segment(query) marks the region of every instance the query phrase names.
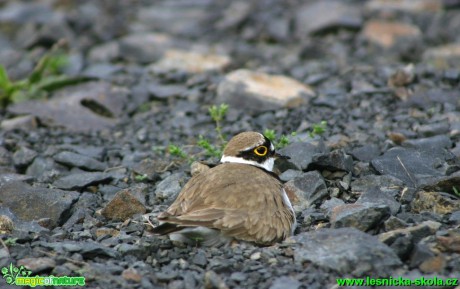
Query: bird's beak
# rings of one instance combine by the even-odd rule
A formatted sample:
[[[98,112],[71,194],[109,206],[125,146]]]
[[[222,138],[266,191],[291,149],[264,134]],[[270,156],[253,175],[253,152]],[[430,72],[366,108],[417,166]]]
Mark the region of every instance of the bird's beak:
[[[287,160],[291,158],[288,156],[282,155],[278,153],[275,152],[274,157],[278,159],[283,159]]]

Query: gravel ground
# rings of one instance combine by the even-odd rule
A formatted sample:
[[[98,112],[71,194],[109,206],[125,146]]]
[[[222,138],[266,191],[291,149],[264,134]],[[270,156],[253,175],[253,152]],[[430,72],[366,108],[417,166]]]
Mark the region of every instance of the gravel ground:
[[[75,85],[68,85],[49,93],[47,100],[30,100],[10,105],[0,113],[0,266],[21,265],[39,276],[85,276],[87,288],[268,288],[272,289],[337,288],[337,278],[460,278],[460,33],[460,0],[282,1],[266,0],[248,1],[65,1],[61,0],[21,1],[0,1],[0,61],[13,81],[28,77],[39,59],[57,43],[64,43],[68,61],[61,74],[80,81]],[[293,237],[269,248],[246,244],[217,248],[192,247],[172,243],[169,239],[153,235],[144,217],[152,219],[171,204],[190,175],[190,162],[170,154],[166,148],[172,143],[200,160],[216,162],[196,146],[200,135],[218,144],[218,135],[208,110],[211,105],[229,103],[229,110],[221,122],[223,134],[228,138],[240,131],[273,129],[278,135],[296,133],[280,152],[292,158],[276,165],[297,214],[298,227]],[[309,133],[322,121],[326,121],[324,134]],[[443,288],[460,288],[458,283]]]

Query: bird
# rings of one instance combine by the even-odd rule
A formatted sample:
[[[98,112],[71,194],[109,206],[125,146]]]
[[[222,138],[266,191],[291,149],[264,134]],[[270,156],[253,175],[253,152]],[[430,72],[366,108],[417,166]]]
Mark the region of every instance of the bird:
[[[234,241],[249,243],[262,246],[269,246],[282,241],[293,234],[297,223],[295,214],[291,203],[277,175],[273,171],[275,159],[280,158],[288,158],[277,153],[273,144],[267,137],[260,133],[252,131],[236,134],[225,147],[219,164],[192,177],[184,186],[175,200],[166,211],[159,214],[157,218],[160,224],[153,228],[153,233],[159,235],[169,235],[170,239],[191,245],[214,246],[230,245]]]

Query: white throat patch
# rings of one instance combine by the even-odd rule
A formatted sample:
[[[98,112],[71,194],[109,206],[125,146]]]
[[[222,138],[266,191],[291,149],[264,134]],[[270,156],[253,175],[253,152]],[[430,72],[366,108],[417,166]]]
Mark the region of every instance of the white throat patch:
[[[259,167],[271,172],[273,172],[273,168],[275,159],[273,158],[268,158],[265,162],[261,163],[259,163],[255,161],[246,160],[240,157],[228,156],[223,155],[220,162],[223,163],[236,163],[247,164]]]

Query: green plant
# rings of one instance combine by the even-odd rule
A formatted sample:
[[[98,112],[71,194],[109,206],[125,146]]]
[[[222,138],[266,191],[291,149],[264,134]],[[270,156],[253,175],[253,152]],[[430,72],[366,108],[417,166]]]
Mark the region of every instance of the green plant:
[[[227,112],[229,107],[228,104],[223,103],[218,106],[212,105],[209,109],[209,113],[212,119],[214,120],[215,124],[215,130],[217,133],[218,139],[219,139],[221,143],[221,147],[225,146],[226,142],[226,138],[222,133],[221,121],[222,121],[225,116]]]
[[[0,107],[4,108],[11,104],[31,99],[38,99],[47,97],[49,92],[65,86],[78,83],[85,80],[85,78],[79,77],[71,77],[60,74],[61,69],[68,63],[68,57],[61,51],[60,47],[62,44],[58,43],[47,53],[40,59],[28,77],[24,79],[15,81],[11,80],[4,66],[0,64]]]
[[[219,158],[222,154],[222,149],[220,149],[213,145],[206,139],[201,135],[200,135],[198,140],[197,145],[205,150],[205,154],[208,156],[215,157]]]
[[[312,138],[316,136],[316,135],[320,135],[324,133],[326,131],[327,125],[327,121],[324,121],[324,120],[320,122],[312,125],[312,128],[309,134],[310,137]]]
[[[455,195],[458,195],[456,196],[460,197],[460,193],[458,189],[454,186],[452,188]]]
[[[280,149],[286,147],[290,142],[289,138],[288,136],[283,134],[278,138],[276,133],[275,130],[267,129],[265,129],[263,133],[270,141],[272,141],[275,147],[275,149]],[[293,132],[292,131],[291,136],[295,136],[297,132]]]
[[[187,159],[188,157],[187,153],[186,153],[178,146],[171,144],[168,147],[168,152],[173,156],[175,156],[183,159]]]
[[[136,175],[135,177],[135,181],[140,182],[141,182],[147,179],[148,178],[147,174],[143,174],[141,175]]]
[[[8,238],[4,240],[3,243],[7,246],[11,246],[15,245],[18,238]]]

